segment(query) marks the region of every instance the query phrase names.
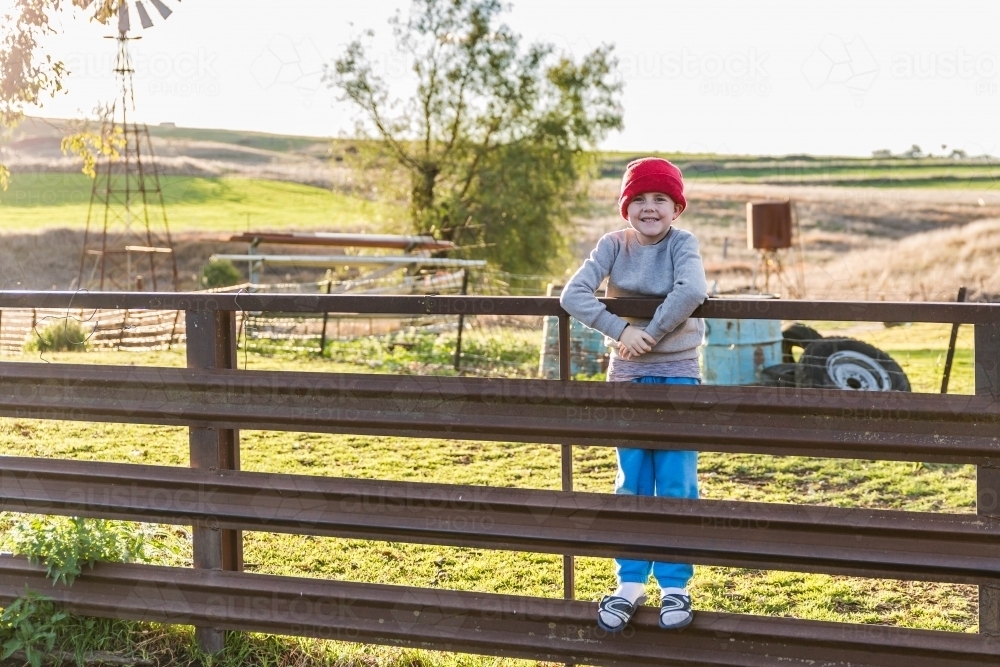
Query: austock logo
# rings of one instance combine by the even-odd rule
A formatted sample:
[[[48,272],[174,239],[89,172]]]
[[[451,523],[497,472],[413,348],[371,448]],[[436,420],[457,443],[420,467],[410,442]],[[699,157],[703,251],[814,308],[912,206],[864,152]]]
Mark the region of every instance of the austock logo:
[[[122,388],[114,392],[115,397],[114,407],[119,409],[127,415],[134,415],[140,412],[159,414],[169,412],[171,407],[176,406],[177,402],[169,396],[164,388],[165,384],[164,378],[158,369],[152,367],[139,369],[135,366],[129,366],[127,374],[116,383]]]
[[[305,490],[279,488],[272,481],[268,481],[254,496],[250,502],[250,506],[258,518],[265,524],[277,520],[298,522],[302,525],[310,525],[329,506],[329,502],[321,495],[314,495]]]
[[[356,640],[359,635],[358,626],[363,620],[354,606],[359,606],[359,599],[346,593],[327,595],[284,593],[274,592],[251,595],[239,592],[231,593],[221,593],[206,595],[197,610],[200,617],[197,623],[218,623],[225,626],[244,627],[258,622],[273,627],[277,625],[295,635],[344,640]]]
[[[120,619],[177,624],[191,624],[193,619],[194,608],[182,591],[176,585],[161,583],[140,583],[132,588],[118,607],[116,617]]]
[[[600,513],[606,506],[607,496],[602,494],[574,492],[535,491],[525,500],[529,511],[539,527],[555,529],[572,528],[579,531],[589,529],[594,524]]]
[[[340,524],[354,525],[360,528],[370,527],[373,521],[385,517],[409,518],[410,522],[396,528],[406,530],[438,530],[451,533],[486,533],[494,528],[491,489],[466,486],[446,487],[419,483],[375,482],[364,480],[343,480],[344,487],[320,489],[307,482],[296,480],[294,488],[280,487],[268,482],[249,503],[262,523],[294,523],[305,529],[336,520]]]
[[[5,468],[0,471],[0,508],[4,511],[18,511],[24,506],[21,502],[30,501],[31,509],[35,511],[52,506],[52,498],[35,475],[31,473],[23,474]]]
[[[435,635],[456,636],[461,632],[475,632],[474,624],[470,623],[469,611],[462,595],[454,591],[422,591],[419,598],[407,589],[393,607],[390,614],[391,619],[400,630],[411,633],[421,630],[432,630]]]
[[[842,86],[855,96],[861,96],[870,89],[879,73],[879,65],[861,37],[856,36],[849,42],[836,35],[826,35],[803,64],[802,73],[814,90],[829,86]]]
[[[95,480],[93,486],[85,484],[70,486],[60,493],[62,499],[61,504],[69,511],[104,511],[124,508],[156,514],[163,513],[169,516],[182,515],[199,526],[218,527],[217,495],[220,488],[210,484],[191,484],[181,487],[118,483],[110,485],[105,478]]]
[[[446,437],[460,421],[462,400],[448,391],[450,384],[435,376],[408,377],[395,379],[396,387],[381,400],[371,406],[372,411],[377,411],[398,422],[400,426],[406,426],[411,423],[415,426],[426,427],[429,420],[435,422],[435,437]]]

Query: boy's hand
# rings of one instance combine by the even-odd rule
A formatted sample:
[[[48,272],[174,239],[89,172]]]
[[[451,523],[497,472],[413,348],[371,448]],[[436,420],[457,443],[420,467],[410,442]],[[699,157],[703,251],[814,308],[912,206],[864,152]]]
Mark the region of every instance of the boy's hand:
[[[633,326],[627,326],[623,332],[619,340],[619,346],[618,351],[620,356],[627,360],[640,355],[651,350],[656,341],[653,337],[641,329]]]

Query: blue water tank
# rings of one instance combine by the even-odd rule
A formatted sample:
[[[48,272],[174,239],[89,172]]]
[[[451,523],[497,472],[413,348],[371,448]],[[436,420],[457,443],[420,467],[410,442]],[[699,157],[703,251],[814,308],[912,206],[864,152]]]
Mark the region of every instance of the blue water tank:
[[[706,384],[721,385],[745,385],[758,384],[761,379],[761,369],[782,362],[782,329],[780,320],[744,319],[705,319],[705,343],[702,349],[702,368],[703,380]]]

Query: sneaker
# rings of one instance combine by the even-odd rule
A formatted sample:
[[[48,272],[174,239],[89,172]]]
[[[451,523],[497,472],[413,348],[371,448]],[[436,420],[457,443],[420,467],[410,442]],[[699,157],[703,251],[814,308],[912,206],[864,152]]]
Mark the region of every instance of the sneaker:
[[[693,618],[693,614],[690,596],[681,594],[665,594],[661,599],[661,607],[659,619],[659,626],[664,629],[677,629],[684,628],[692,622]]]
[[[647,599],[643,594],[634,604],[624,597],[614,596],[606,596],[599,602],[598,624],[600,628],[610,633],[616,633],[623,630],[639,606]]]

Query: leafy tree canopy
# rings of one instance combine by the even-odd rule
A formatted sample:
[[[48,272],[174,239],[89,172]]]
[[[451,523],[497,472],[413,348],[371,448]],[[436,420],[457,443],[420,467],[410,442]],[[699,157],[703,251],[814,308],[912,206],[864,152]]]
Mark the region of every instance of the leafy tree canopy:
[[[384,165],[407,177],[412,229],[456,242],[467,255],[487,258],[495,265],[515,273],[538,273],[550,268],[561,252],[570,211],[588,169],[587,152],[612,130],[622,128],[621,84],[615,75],[616,62],[611,46],[601,46],[578,60],[559,54],[550,44],[521,45],[522,38],[499,20],[506,7],[498,0],[413,0],[408,15],[398,13],[390,22],[398,49],[410,59],[415,88],[410,98],[396,98],[366,43],[372,32],[352,42],[327,71],[327,81],[360,110],[359,132],[375,139]]]
[[[23,119],[25,106],[41,106],[45,96],[54,96],[63,89],[63,80],[68,73],[64,63],[42,52],[38,42],[40,37],[57,32],[52,23],[53,18],[68,6],[87,10],[93,20],[106,24],[117,14],[121,0],[69,0],[15,0],[11,12],[3,16],[0,25],[0,131],[14,127]],[[0,163],[0,189],[6,189],[10,172]]]

